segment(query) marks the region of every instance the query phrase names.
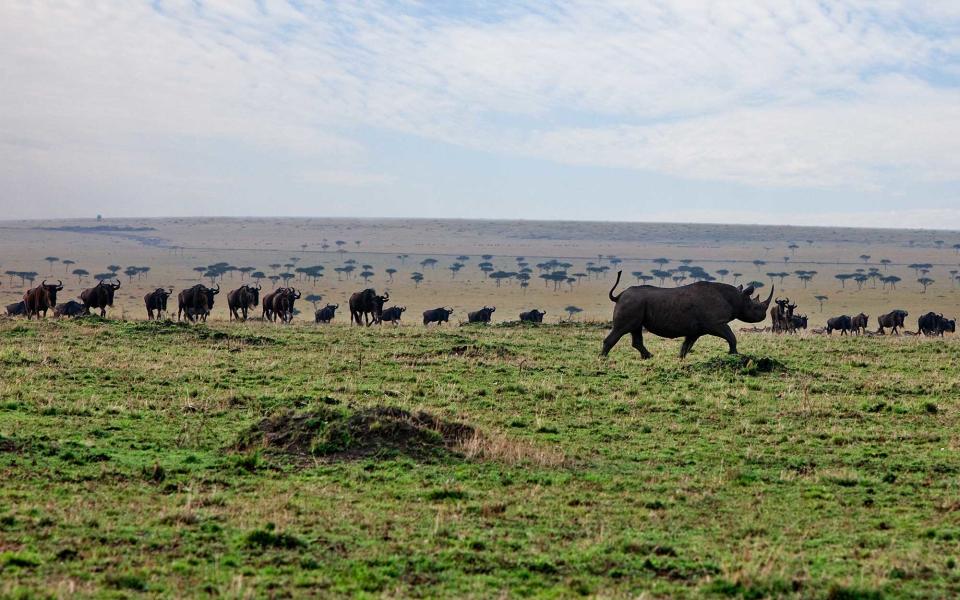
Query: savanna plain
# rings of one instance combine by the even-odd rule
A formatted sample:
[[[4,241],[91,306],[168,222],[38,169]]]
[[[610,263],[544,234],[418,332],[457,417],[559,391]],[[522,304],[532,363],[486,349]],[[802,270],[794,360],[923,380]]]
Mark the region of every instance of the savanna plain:
[[[0,223],[1,298],[13,304],[32,283],[62,279],[61,303],[114,272],[122,284],[106,318],[52,319],[0,318],[0,594],[7,596],[543,597],[946,598],[960,595],[960,347],[954,336],[814,334],[830,316],[865,312],[874,333],[877,315],[896,308],[909,311],[908,331],[927,310],[957,317],[960,232],[649,224],[269,219],[14,222]],[[654,358],[645,361],[623,340],[606,360],[597,357],[613,307],[606,295],[620,269],[625,282],[672,286],[707,277],[789,297],[809,319],[809,329],[786,335],[739,330],[753,325],[735,323],[741,356],[727,355],[724,341],[704,337],[685,360],[678,360],[679,341],[645,338]],[[293,285],[303,292],[293,324],[228,321],[225,291],[256,280],[265,289]],[[345,298],[366,286],[390,292],[390,305],[407,306],[400,326],[350,327]],[[176,322],[176,291],[200,283],[223,288],[206,323]],[[158,287],[173,288],[173,320],[146,321],[142,295]],[[453,307],[452,323],[426,328],[417,321],[424,308]],[[466,311],[496,305],[491,325],[460,325]],[[331,303],[341,306],[332,325],[313,324],[313,308]],[[519,311],[546,309],[544,325],[517,324]]]

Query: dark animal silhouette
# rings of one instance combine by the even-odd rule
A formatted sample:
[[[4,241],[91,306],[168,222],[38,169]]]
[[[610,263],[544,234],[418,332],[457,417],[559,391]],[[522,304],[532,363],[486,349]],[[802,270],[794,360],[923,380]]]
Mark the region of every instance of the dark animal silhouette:
[[[928,336],[943,336],[947,332],[955,333],[956,325],[955,320],[947,319],[941,314],[937,314],[929,311],[918,319],[918,335],[922,333]]]
[[[521,322],[536,323],[543,323],[543,318],[547,311],[540,311],[534,308],[533,310],[520,313],[519,318]]]
[[[852,326],[852,320],[850,316],[846,315],[840,316],[828,319],[826,329],[826,334],[831,334],[835,330],[840,331],[840,336],[850,333]]]
[[[172,288],[168,289],[158,288],[155,290],[147,293],[144,297],[144,301],[148,316],[148,320],[153,320],[155,317],[154,313],[156,312],[156,318],[159,319],[163,317],[163,313],[167,311],[167,302],[170,295],[172,295]]]
[[[107,281],[101,281],[94,287],[83,290],[80,295],[80,298],[86,306],[92,309],[100,309],[100,316],[105,318],[107,307],[112,307],[113,305],[115,291],[121,287],[119,278],[115,284]]]
[[[808,325],[808,319],[806,315],[793,315],[791,319],[791,332],[795,333],[797,329],[801,329],[806,330]]]
[[[389,322],[395,325],[398,325],[401,318],[402,313],[406,311],[406,307],[400,306],[395,306],[393,307],[387,308],[382,311],[379,323],[385,322]]]
[[[18,316],[26,314],[26,309],[24,301],[18,301],[20,302],[13,303],[6,306],[7,316]]]
[[[212,307],[212,298],[220,289],[212,290],[201,284],[197,284],[192,287],[181,291],[178,295],[178,322],[184,316],[191,322],[195,321],[198,317],[204,319]]]
[[[259,283],[255,286],[245,284],[236,289],[229,292],[227,298],[230,320],[236,319],[246,321],[248,317],[248,311],[259,305],[260,298],[259,297],[261,287]]]
[[[294,288],[284,288],[281,293],[275,296],[273,300],[273,310],[274,316],[279,318],[282,323],[288,323],[292,322],[294,316],[295,302],[303,294]]]
[[[273,307],[275,298],[283,292],[285,288],[278,288],[264,295],[261,301],[262,311],[262,319],[265,320],[273,321],[274,319]]]
[[[737,340],[729,325],[734,319],[749,323],[764,321],[773,295],[773,287],[765,302],[751,296],[755,290],[752,286],[745,289],[722,283],[710,282],[699,282],[675,288],[661,288],[647,285],[630,287],[617,296],[612,295],[622,276],[622,270],[607,296],[615,304],[612,330],[604,340],[601,355],[606,356],[623,335],[631,334],[633,347],[639,351],[644,359],[652,356],[643,343],[643,330],[665,338],[685,338],[680,350],[680,359],[684,358],[698,339],[704,335],[712,335],[726,339],[731,354],[737,354]]]
[[[877,332],[882,335],[885,334],[885,328],[890,328],[892,334],[899,334],[897,329],[904,328],[905,317],[908,316],[908,311],[897,309],[878,317],[879,328]]]
[[[74,300],[67,301],[69,302],[59,304],[53,309],[54,317],[58,318],[65,317],[76,317],[90,314],[89,306],[84,303],[78,302]]]
[[[349,300],[349,306],[351,314],[351,322],[360,325],[365,324],[369,326],[380,321],[385,302],[389,300],[389,293],[386,293],[382,296],[378,296],[374,289],[366,289],[362,291],[352,294]]]
[[[335,317],[335,311],[339,308],[339,304],[335,305],[331,304],[327,304],[324,308],[318,309],[315,313],[315,323],[330,323]]]
[[[484,306],[482,309],[475,311],[469,312],[467,316],[468,318],[468,323],[490,323],[491,321],[492,314],[497,309],[494,307],[488,307]]]
[[[851,328],[852,332],[858,334],[858,335],[866,333],[869,319],[869,316],[861,312],[857,315],[851,317]]]
[[[57,292],[63,289],[62,281],[58,280],[58,284],[48,284],[43,279],[41,285],[27,291],[23,297],[23,301],[25,308],[25,313],[30,320],[34,314],[39,318],[41,313],[46,317],[46,312],[56,306],[57,303],[56,298]]]
[[[771,307],[769,312],[771,319],[771,328],[774,333],[779,333],[786,328],[785,322],[787,310],[785,306],[789,303],[789,299],[782,299],[777,298],[774,302],[775,306]]]
[[[440,307],[440,308],[427,310],[423,312],[423,324],[426,326],[435,321],[438,325],[448,321],[450,315],[454,312],[453,308]]]

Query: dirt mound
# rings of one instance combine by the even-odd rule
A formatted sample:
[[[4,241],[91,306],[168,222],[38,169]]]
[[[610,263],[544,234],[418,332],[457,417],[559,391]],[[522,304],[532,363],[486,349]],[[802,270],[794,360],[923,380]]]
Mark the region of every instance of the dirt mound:
[[[436,458],[449,453],[475,435],[475,430],[468,425],[442,420],[425,412],[414,413],[395,407],[375,407],[351,411],[331,408],[299,413],[291,411],[265,418],[241,435],[236,448],[243,450],[265,448],[284,453],[305,456],[319,456],[337,459],[347,459],[378,455],[403,454],[421,459]]]
[[[712,358],[694,366],[700,370],[709,371],[725,370],[748,375],[754,375],[779,371],[786,371],[787,367],[778,360],[767,357],[756,357],[742,354],[728,355]]]

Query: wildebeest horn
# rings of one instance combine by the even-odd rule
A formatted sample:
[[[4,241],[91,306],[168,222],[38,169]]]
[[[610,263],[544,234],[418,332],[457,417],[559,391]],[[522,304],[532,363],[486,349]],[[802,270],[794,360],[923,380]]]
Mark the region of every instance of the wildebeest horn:
[[[63,289],[63,285],[61,280],[58,280],[58,284],[57,289],[58,291]]]
[[[121,286],[121,282],[118,277],[117,282],[113,287],[114,290],[119,289]]]
[[[42,280],[41,286],[44,287],[46,286],[46,279]]]
[[[258,280],[255,289],[260,290],[262,289],[261,285]]]
[[[220,291],[220,287],[218,283],[215,291],[214,289],[214,294],[218,294]]]

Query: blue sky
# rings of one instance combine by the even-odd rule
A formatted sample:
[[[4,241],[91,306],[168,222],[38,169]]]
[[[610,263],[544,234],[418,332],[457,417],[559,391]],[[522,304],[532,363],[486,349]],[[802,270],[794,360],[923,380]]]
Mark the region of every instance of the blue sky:
[[[226,215],[395,216],[599,219],[943,227],[960,229],[960,3],[846,0],[834,2],[714,2],[693,0],[529,2],[340,2],[211,0],[66,2],[0,2],[0,203],[5,217]]]

